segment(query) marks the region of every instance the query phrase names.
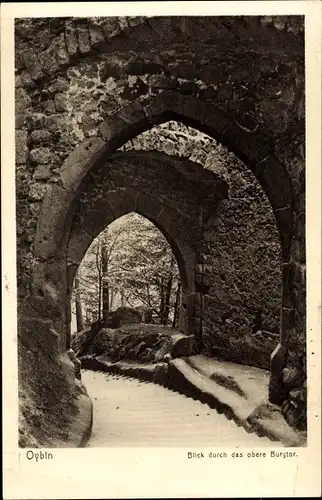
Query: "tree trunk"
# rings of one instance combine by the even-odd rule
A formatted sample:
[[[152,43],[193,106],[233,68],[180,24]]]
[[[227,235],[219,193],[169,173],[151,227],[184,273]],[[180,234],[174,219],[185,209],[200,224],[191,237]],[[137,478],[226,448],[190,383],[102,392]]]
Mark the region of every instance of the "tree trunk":
[[[108,271],[108,251],[107,247],[106,242],[103,242],[101,249],[102,276],[102,294],[103,312],[102,317],[103,315],[103,320],[106,321],[109,313],[109,294]]]
[[[111,311],[113,307],[114,301],[114,290],[112,287],[110,290],[110,297],[109,310]]]
[[[79,281],[78,277],[75,277],[75,298],[76,312],[76,316],[77,332],[82,332],[80,331],[84,330],[84,325],[82,309],[81,296],[80,294]]]
[[[177,326],[179,317],[180,298],[181,290],[181,284],[182,283],[178,282],[176,294],[176,297],[174,309],[174,313],[172,327],[174,328]]]
[[[160,289],[160,323],[163,324],[164,311],[165,307],[165,298],[163,278],[162,279]]]
[[[174,257],[172,253],[170,267],[170,273],[166,284],[165,295],[164,311],[162,319],[162,323],[163,325],[167,325],[168,324],[170,308],[170,301],[172,288],[173,278]]]
[[[98,281],[99,281],[98,286],[98,309],[97,320],[100,321],[101,319],[102,300],[102,278],[99,274]]]

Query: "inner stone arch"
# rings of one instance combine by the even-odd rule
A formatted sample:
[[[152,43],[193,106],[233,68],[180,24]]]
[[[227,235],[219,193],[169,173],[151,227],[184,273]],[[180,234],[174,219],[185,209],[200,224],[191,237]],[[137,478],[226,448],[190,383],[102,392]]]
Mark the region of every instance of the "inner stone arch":
[[[218,356],[238,362],[252,364],[266,369],[270,369],[270,358],[279,340],[280,320],[282,296],[282,279],[283,255],[279,233],[271,204],[256,177],[244,163],[222,145],[209,136],[181,122],[169,121],[155,126],[126,143],[120,150],[126,152],[135,152],[156,150],[191,160],[202,165],[205,171],[211,171],[225,179],[229,187],[229,197],[221,201],[215,215],[204,225],[203,236],[207,250],[204,255],[204,280],[209,281],[209,289],[204,296],[201,304],[203,320],[202,331],[203,352],[211,356]]]
[[[93,240],[110,224],[123,215],[135,212],[149,220],[161,231],[168,242],[176,258],[180,272],[182,287],[182,295],[179,326],[184,333],[194,334],[201,329],[198,325],[200,314],[197,309],[198,295],[196,284],[200,275],[200,262],[202,250],[202,216],[216,212],[219,200],[227,195],[227,185],[218,175],[204,171],[201,166],[187,160],[184,161],[158,152],[139,152],[123,153],[119,152],[106,159],[84,186],[84,190],[78,195],[74,218],[71,223],[66,257],[68,280],[68,299],[70,299],[73,281],[77,268]],[[65,328],[67,343],[70,336],[69,325],[69,309],[66,313]],[[62,346],[66,342],[63,335]]]

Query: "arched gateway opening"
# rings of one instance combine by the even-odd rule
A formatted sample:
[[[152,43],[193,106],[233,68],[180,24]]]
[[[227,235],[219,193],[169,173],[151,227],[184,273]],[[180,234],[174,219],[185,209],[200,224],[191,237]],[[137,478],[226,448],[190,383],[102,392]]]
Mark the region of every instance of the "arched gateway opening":
[[[264,139],[258,134],[241,128],[228,113],[214,104],[172,92],[164,92],[143,103],[136,101],[112,116],[100,125],[100,136],[87,140],[70,154],[60,172],[59,181],[50,184],[44,200],[35,242],[35,254],[39,261],[34,274],[33,289],[37,308],[52,312],[51,316],[56,330],[64,333],[60,340],[61,349],[65,349],[70,315],[66,309],[66,299],[70,297],[72,281],[78,265],[91,241],[108,224],[125,213],[136,211],[151,220],[166,236],[172,247],[176,248],[178,263],[182,258],[187,278],[186,300],[188,311],[195,310],[198,295],[207,284],[203,283],[203,264],[201,252],[194,245],[204,220],[216,211],[219,201],[227,196],[227,186],[224,180],[189,162],[183,167],[183,162],[154,153],[131,154],[131,158],[137,157],[142,164],[141,174],[147,171],[147,165],[156,162],[166,168],[166,173],[160,176],[163,168],[153,169],[162,185],[167,182],[167,191],[171,183],[170,173],[175,172],[183,182],[180,192],[185,199],[187,209],[182,214],[171,200],[155,189],[155,184],[148,189],[138,189],[132,181],[124,185],[124,176],[118,174],[116,168],[114,179],[110,175],[113,170],[113,163],[123,161],[125,153],[113,153],[126,141],[157,124],[173,119],[184,123],[206,133],[225,145],[249,167],[263,188],[272,206],[280,236],[283,258],[283,284],[280,335],[280,343],[272,359],[272,370],[271,399],[277,402],[281,397],[279,387],[286,349],[286,333],[291,326],[292,306],[289,288],[289,260],[293,217],[291,184],[287,171],[271,152]],[[188,314],[188,331],[195,334],[200,332],[200,320],[193,314]]]
[[[160,153],[117,153],[95,171],[95,175],[78,198],[78,207],[72,225],[67,252],[68,290],[67,298],[69,303],[73,280],[78,266],[92,241],[112,222],[128,213],[135,212],[152,222],[162,233],[168,242],[177,261],[182,283],[182,293],[180,323],[180,329],[187,334],[198,334],[200,329],[197,319],[196,304],[196,295],[200,294],[196,280],[198,279],[201,255],[200,242],[202,242],[202,220],[207,212],[214,213],[220,200],[227,195],[227,184],[212,172],[204,172],[201,166],[189,161],[185,161]],[[67,339],[69,334],[69,319],[66,323]],[[180,185],[180,192],[176,191]]]
[[[99,331],[102,327],[115,329],[126,324],[146,324],[170,328],[185,329],[185,318],[187,311],[181,307],[181,290],[187,288],[186,277],[179,269],[176,258],[165,236],[147,219],[136,213],[132,212],[115,220],[94,240],[88,249],[77,271],[73,286],[71,327],[72,339],[77,341],[82,331],[95,327]]]

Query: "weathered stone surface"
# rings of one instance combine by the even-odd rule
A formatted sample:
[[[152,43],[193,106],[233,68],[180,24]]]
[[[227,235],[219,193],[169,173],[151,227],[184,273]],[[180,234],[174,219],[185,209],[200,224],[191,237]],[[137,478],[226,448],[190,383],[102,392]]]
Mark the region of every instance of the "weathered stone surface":
[[[91,48],[89,34],[88,28],[86,27],[78,27],[77,31],[78,41],[78,47],[81,54],[85,54],[89,52]]]
[[[99,158],[103,151],[105,145],[102,139],[95,137],[85,141],[71,153],[65,161],[61,169],[60,174],[64,187],[70,191],[76,191],[82,179]]]
[[[44,125],[46,120],[46,116],[42,113],[30,113],[26,118],[26,125],[27,129],[31,131],[37,129],[42,129]]]
[[[113,323],[117,329],[118,328],[127,324],[140,323],[141,321],[141,315],[139,311],[125,307],[120,307],[114,312],[113,317]]]
[[[34,163],[41,164],[46,164],[50,163],[53,157],[52,151],[48,148],[44,147],[40,147],[31,150],[29,156],[30,160]]]
[[[78,42],[76,30],[68,23],[66,23],[65,30],[65,35],[68,53],[72,56],[76,55],[78,51]]]
[[[45,129],[39,129],[37,130],[33,130],[30,135],[30,139],[31,143],[36,144],[42,144],[40,145],[50,144],[53,138],[53,134],[49,131]]]
[[[171,336],[171,344],[172,344],[170,353],[172,357],[172,358],[179,357],[187,356],[191,356],[193,352],[195,341],[193,336],[187,336],[180,334],[176,334]]]
[[[65,215],[64,210],[68,208],[69,198],[68,193],[56,184],[49,184],[47,190],[42,207],[42,212],[38,220],[37,232],[35,237],[34,248],[35,256],[41,258],[48,258],[56,254],[61,247],[61,241],[64,237],[63,231],[65,223]]]
[[[55,95],[54,102],[55,109],[57,113],[62,112],[68,111],[69,105],[69,103],[67,97],[64,95],[66,94],[58,93]]]
[[[37,166],[34,171],[33,175],[33,179],[37,181],[42,180],[47,180],[51,177],[52,173],[50,165],[37,165]]]
[[[56,112],[56,108],[55,103],[53,99],[49,99],[45,101],[44,101],[40,104],[41,110],[50,115],[55,113]],[[62,111],[61,109],[58,111]]]
[[[17,88],[15,94],[15,113],[18,114],[26,111],[30,106],[32,101],[26,90],[23,88]]]
[[[49,47],[49,48],[43,51],[38,54],[39,61],[42,69],[45,74],[53,74],[58,70],[59,66],[57,55],[54,50],[53,47]]]
[[[79,264],[83,258],[85,253],[87,249],[93,241],[93,237],[87,232],[82,228],[78,230],[75,230],[72,234],[69,242],[68,253],[67,258],[68,262]]]
[[[50,93],[60,93],[65,91],[68,90],[69,86],[67,79],[63,78],[58,78],[48,89]]]
[[[30,187],[29,196],[30,201],[33,202],[42,200],[44,196],[47,189],[47,187],[45,183],[37,183],[35,184],[34,184]]]
[[[115,191],[110,191],[106,193],[106,197],[111,211],[116,219],[127,213],[136,212],[136,207],[137,191],[127,188],[123,188]]]
[[[27,139],[28,135],[27,131],[23,130],[16,130],[15,143],[15,148],[16,154],[15,161],[16,159],[16,164],[25,164],[27,160],[28,149],[27,146]]]
[[[28,48],[28,49],[25,48],[22,55],[25,66],[33,79],[37,80],[43,76],[44,74],[40,63],[34,50]]]

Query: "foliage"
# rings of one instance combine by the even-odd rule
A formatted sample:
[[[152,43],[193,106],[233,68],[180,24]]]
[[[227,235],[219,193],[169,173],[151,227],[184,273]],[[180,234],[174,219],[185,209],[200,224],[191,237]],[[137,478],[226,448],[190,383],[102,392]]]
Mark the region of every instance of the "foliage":
[[[160,231],[146,219],[136,213],[132,213],[122,217],[113,223],[96,238],[88,250],[79,268],[75,282],[78,286],[73,295],[74,303],[77,296],[81,302],[85,316],[85,325],[102,318],[104,310],[114,310],[120,306],[136,307],[144,306],[152,309],[155,322],[163,324],[173,323],[175,308],[179,308],[175,301],[180,280],[178,268],[170,246]]]

